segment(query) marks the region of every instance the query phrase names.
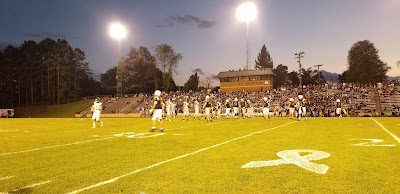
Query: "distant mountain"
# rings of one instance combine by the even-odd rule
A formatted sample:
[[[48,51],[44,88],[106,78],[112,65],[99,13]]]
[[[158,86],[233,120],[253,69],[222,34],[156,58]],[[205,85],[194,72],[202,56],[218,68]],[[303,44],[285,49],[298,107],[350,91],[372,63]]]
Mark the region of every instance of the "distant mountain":
[[[335,73],[328,72],[323,70],[321,70],[321,73],[323,77],[324,77],[326,81],[337,83],[339,82],[339,74]],[[388,79],[389,81],[396,80],[400,80],[400,76],[392,77],[389,76]]]
[[[389,76],[388,79],[390,81],[396,80],[400,80],[400,76],[392,77]]]
[[[326,81],[333,82],[339,82],[339,74],[335,73],[328,72],[324,70],[321,70],[321,73],[323,77],[324,77]]]

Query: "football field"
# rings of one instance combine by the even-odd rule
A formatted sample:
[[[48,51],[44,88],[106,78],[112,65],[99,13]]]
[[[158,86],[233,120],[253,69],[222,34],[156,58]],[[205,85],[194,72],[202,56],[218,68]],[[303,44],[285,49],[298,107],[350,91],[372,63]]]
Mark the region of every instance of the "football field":
[[[91,120],[87,118],[55,119],[16,119],[0,119],[0,193],[135,193],[139,194],[166,193],[394,193],[400,193],[400,118],[312,118],[300,121],[287,118],[216,119],[208,124],[204,119],[184,121],[178,119],[165,123],[165,133],[157,132],[151,133],[151,118],[104,118],[104,127],[92,128]]]

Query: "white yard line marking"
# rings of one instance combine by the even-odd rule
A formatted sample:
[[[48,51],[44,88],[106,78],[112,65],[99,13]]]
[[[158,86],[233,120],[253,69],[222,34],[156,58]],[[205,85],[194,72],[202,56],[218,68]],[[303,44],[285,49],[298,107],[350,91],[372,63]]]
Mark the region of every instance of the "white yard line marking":
[[[84,141],[71,143],[58,145],[42,147],[41,148],[37,148],[26,150],[19,151],[13,152],[0,153],[0,156],[7,155],[9,155],[23,153],[35,151],[47,149],[49,149],[61,147],[67,146],[76,145],[84,143],[87,143],[95,141],[105,140],[109,139],[114,138],[114,135],[110,135],[102,138],[91,140]],[[173,130],[185,128],[192,127],[196,127],[194,126],[187,126],[185,127],[181,127],[169,129],[168,131]],[[218,122],[221,123],[226,123],[224,122]],[[217,122],[216,124],[218,124]]]
[[[5,192],[4,194],[13,193],[15,193],[22,190],[29,188],[31,188],[41,185],[46,184],[52,182],[51,180],[42,182],[38,183],[35,183],[27,186],[12,190],[13,191]],[[1,194],[2,194],[4,193],[0,193]]]
[[[0,177],[0,180],[4,180],[15,177],[13,176],[8,176],[6,177]]]
[[[12,152],[1,153],[0,156],[7,155],[9,155],[23,153],[35,151],[47,149],[50,149],[55,148],[68,146],[81,144],[83,143],[87,143],[96,141],[110,139],[114,137],[105,137],[107,138],[102,138],[90,140],[77,142],[65,144],[50,146],[43,147],[39,148],[30,149],[28,150],[24,150],[20,151]]]
[[[297,122],[290,122],[279,126],[263,130],[256,132],[251,133],[247,135],[236,138],[217,144],[204,148],[198,150],[190,153],[166,160],[152,165],[139,169],[133,171],[117,177],[104,181],[98,183],[81,189],[70,192],[69,194],[73,194],[77,193],[97,187],[111,183],[116,181],[127,176],[135,174],[140,172],[144,170],[150,169],[179,159],[185,158],[189,156],[194,155],[207,150],[214,148],[242,139],[258,134],[271,130],[279,128]]]
[[[374,121],[375,121],[376,125],[377,124],[385,131],[390,135],[400,144],[400,140],[399,137],[398,137],[394,134],[392,133],[387,129],[380,123],[374,119],[373,118],[369,118]]]

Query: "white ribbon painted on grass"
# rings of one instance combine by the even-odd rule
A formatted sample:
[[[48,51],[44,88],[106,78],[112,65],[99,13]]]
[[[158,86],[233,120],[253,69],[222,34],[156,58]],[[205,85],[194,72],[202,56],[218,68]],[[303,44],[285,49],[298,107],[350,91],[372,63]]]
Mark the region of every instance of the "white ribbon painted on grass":
[[[329,166],[322,164],[317,164],[309,161],[319,160],[330,157],[330,154],[326,152],[314,150],[307,150],[299,149],[297,150],[285,150],[277,153],[278,156],[282,158],[282,159],[273,160],[265,161],[256,161],[250,162],[242,166],[242,168],[257,168],[267,166],[276,166],[284,164],[293,164],[309,171],[314,172],[320,174],[326,174],[326,173],[329,168]],[[310,153],[301,157],[300,153]]]

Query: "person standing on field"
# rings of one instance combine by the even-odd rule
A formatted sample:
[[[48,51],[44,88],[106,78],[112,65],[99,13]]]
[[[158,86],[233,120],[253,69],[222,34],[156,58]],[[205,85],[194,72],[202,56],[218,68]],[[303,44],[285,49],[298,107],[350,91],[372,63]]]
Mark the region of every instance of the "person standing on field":
[[[163,102],[161,96],[161,92],[160,90],[156,90],[154,94],[153,103],[152,107],[150,111],[151,113],[152,111],[153,115],[152,119],[153,123],[152,127],[151,132],[154,132],[156,128],[156,122],[157,120],[160,124],[160,132],[164,132],[162,117],[163,113]]]
[[[205,99],[205,102],[203,106],[203,109],[205,109],[206,118],[207,122],[212,122],[212,116],[211,118],[212,112],[212,104],[210,100],[210,97],[207,95]]]
[[[103,109],[102,104],[99,99],[100,98],[96,98],[94,102],[94,103],[91,108],[92,113],[93,127],[91,128],[96,128],[96,121],[99,122],[101,127],[103,127],[103,122],[100,120],[101,112]]]

